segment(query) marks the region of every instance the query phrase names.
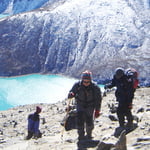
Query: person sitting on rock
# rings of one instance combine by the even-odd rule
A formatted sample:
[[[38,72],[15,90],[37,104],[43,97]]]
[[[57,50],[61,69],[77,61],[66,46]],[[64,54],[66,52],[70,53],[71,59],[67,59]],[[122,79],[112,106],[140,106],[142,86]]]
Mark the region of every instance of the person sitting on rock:
[[[120,128],[125,126],[125,118],[126,116],[128,123],[127,121],[126,127],[132,128],[133,126],[133,118],[131,110],[132,108],[132,101],[134,97],[134,93],[135,91],[133,87],[133,83],[129,81],[125,73],[125,70],[122,68],[118,68],[115,70],[115,74],[111,82],[111,83],[105,85],[104,88],[106,89],[114,87],[116,87],[116,91],[115,93],[116,99],[118,102],[117,114],[119,121]]]
[[[36,107],[36,111],[28,116],[28,134],[26,138],[26,140],[28,140],[32,138],[32,137],[37,138],[41,138],[42,135],[39,129],[40,120],[39,116],[39,112],[40,113],[42,109],[38,106]]]
[[[95,118],[99,117],[100,113],[100,109],[102,97],[101,96],[101,91],[99,87],[93,82],[92,81],[91,71],[84,71],[82,74],[82,80],[74,84],[68,95],[68,98],[72,98],[75,97],[77,104],[77,118],[78,140],[80,141],[86,139],[91,139],[92,137],[92,131],[94,127],[93,118],[93,113]],[[85,131],[86,133],[88,135],[85,135]]]

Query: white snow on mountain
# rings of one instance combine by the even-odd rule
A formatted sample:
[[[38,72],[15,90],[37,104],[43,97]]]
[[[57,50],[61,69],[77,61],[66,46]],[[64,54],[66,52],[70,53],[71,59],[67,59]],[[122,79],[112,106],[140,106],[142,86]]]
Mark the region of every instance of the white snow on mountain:
[[[10,75],[23,74],[35,72],[42,72],[59,73],[75,77],[79,77],[82,71],[89,68],[93,73],[93,77],[102,81],[104,81],[111,78],[116,67],[125,67],[123,68],[133,67],[137,69],[140,74],[140,78],[142,83],[146,84],[150,83],[150,36],[150,0],[140,0],[136,1],[128,0],[65,0],[59,0],[59,1],[52,3],[47,2],[43,7],[34,11],[18,14],[10,17],[0,22],[0,34],[2,35],[0,39],[0,48],[1,54],[0,59],[4,62],[0,67],[0,74],[6,76]]]

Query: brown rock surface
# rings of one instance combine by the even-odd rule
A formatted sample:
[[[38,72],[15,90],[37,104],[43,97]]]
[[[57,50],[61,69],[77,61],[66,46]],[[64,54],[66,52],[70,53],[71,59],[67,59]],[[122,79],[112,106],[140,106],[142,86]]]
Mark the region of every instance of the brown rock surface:
[[[96,144],[90,143],[91,142],[84,143],[84,147],[77,145],[77,135],[76,130],[64,131],[60,123],[65,115],[65,111],[66,103],[64,102],[59,102],[55,104],[40,104],[28,105],[16,107],[6,111],[0,111],[0,149],[3,150],[49,150],[47,149],[54,150],[79,150],[83,149],[92,150],[97,149]],[[135,117],[134,123],[138,123],[138,126],[133,131],[128,133],[126,136],[127,150],[146,150],[150,149],[150,88],[140,88],[137,89],[133,103],[133,108],[132,112]],[[108,116],[112,115],[117,118],[115,113],[112,114],[110,111],[110,104],[116,104],[114,94],[114,90],[106,95],[103,99],[101,111],[101,116],[95,120],[95,128],[93,134],[94,140],[98,140],[101,143],[105,143],[110,145],[114,145],[118,143],[118,138],[115,137],[114,134],[115,131],[118,126],[118,121],[112,119]],[[43,134],[43,137],[39,139],[23,140],[27,134],[27,117],[30,113],[34,111],[36,105],[40,105],[43,110],[41,114],[40,113],[41,119],[40,129]]]

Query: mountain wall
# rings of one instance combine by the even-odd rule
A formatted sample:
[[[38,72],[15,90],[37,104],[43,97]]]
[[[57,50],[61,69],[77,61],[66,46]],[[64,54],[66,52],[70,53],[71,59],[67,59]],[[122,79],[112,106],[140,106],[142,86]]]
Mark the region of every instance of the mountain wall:
[[[33,11],[19,14],[0,20],[0,76],[8,76],[32,73],[56,73],[63,74],[75,77],[80,77],[81,72],[86,69],[90,69],[93,73],[94,79],[98,79],[100,81],[104,81],[109,80],[112,76],[116,67],[125,67],[123,68],[133,67],[137,69],[140,74],[140,79],[142,84],[150,85],[150,7],[150,1],[142,0],[138,1],[126,0],[115,0],[111,1],[107,0],[68,0],[64,1],[58,1],[58,2]]]

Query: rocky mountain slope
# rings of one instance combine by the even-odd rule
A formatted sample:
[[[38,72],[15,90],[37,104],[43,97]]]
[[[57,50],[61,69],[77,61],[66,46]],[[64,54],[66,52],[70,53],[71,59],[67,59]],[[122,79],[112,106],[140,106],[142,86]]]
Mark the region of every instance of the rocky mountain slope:
[[[54,104],[40,104],[20,106],[9,110],[0,112],[0,149],[3,150],[29,150],[27,149],[38,150],[48,149],[55,150],[99,150],[105,150],[101,147],[97,147],[104,143],[109,147],[114,144],[118,141],[118,137],[113,136],[118,126],[117,118],[115,113],[111,113],[113,104],[117,105],[114,96],[114,90],[106,95],[103,99],[102,107],[101,112],[101,116],[95,120],[95,128],[93,132],[93,136],[96,143],[88,142],[81,145],[77,144],[77,135],[76,130],[72,130],[67,132],[63,130],[63,126],[59,125],[66,113],[65,111],[66,103],[65,101]],[[134,130],[126,135],[126,145],[128,150],[146,150],[150,149],[150,97],[149,92],[150,94],[150,88],[139,88],[135,94],[133,109],[133,114],[135,117],[134,123],[138,125]],[[43,134],[43,137],[39,139],[23,140],[27,134],[27,117],[30,113],[34,112],[35,105],[40,105],[43,109],[41,116],[41,120],[40,129]],[[119,150],[126,150],[120,148]],[[107,149],[110,150],[110,148]]]
[[[143,0],[139,1],[125,0],[115,0],[111,1],[107,0],[71,0],[61,1],[61,0],[34,11],[19,14],[0,20],[0,76],[8,76],[41,72],[48,73],[56,73],[68,75],[75,77],[79,77],[82,71],[89,68],[93,73],[93,77],[102,81],[104,81],[111,78],[115,68],[119,66],[127,68],[132,67],[136,68],[140,74],[141,83],[149,86],[150,80],[149,72],[150,68],[150,5],[148,1]]]

